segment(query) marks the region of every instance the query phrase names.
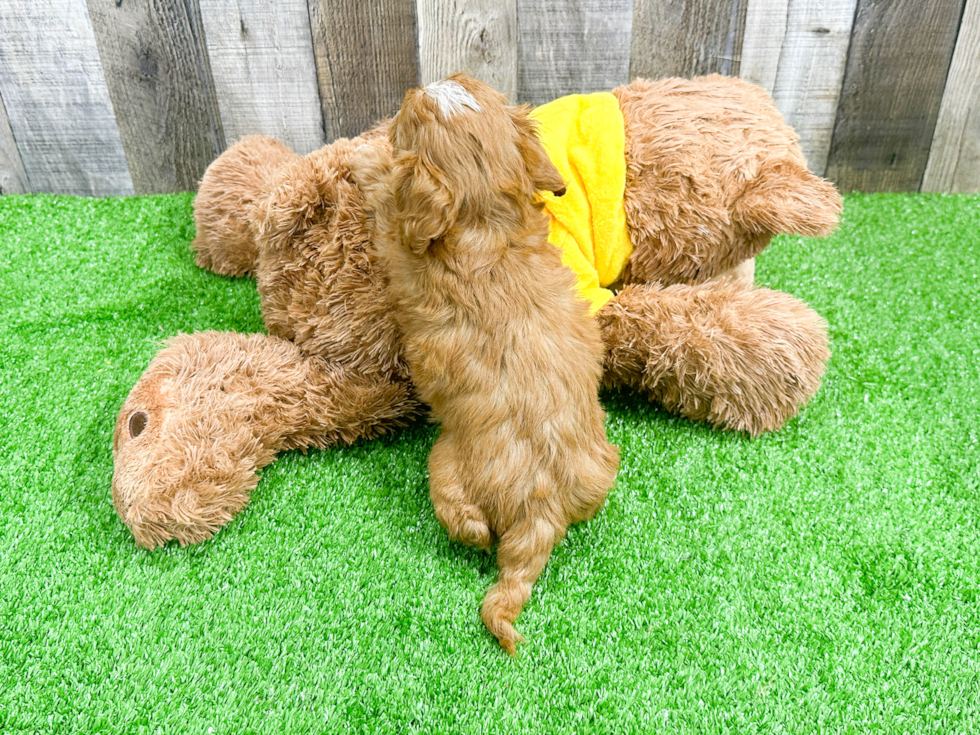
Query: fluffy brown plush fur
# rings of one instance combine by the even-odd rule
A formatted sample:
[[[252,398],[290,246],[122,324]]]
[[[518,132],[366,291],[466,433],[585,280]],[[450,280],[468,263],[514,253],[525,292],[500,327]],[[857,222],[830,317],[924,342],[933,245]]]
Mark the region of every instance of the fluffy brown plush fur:
[[[149,547],[172,538],[190,544],[207,537],[243,504],[255,483],[256,471],[272,459],[284,436],[313,437],[332,412],[341,431],[325,433],[321,443],[372,436],[410,420],[419,410],[365,219],[362,193],[351,180],[348,160],[359,145],[388,146],[382,126],[355,140],[339,140],[301,159],[268,138],[248,137],[225,152],[206,173],[194,207],[198,231],[194,244],[200,263],[226,274],[254,273],[258,278],[264,317],[271,336],[250,336],[243,349],[231,336],[207,333],[164,350],[132,391],[118,418],[123,428],[133,412],[146,409],[149,418],[142,450],[130,452],[124,440],[116,452],[115,495],[127,503],[120,514],[140,543]],[[835,225],[841,201],[831,186],[805,170],[795,137],[763,92],[738,80],[710,77],[691,80],[637,81],[617,89],[626,125],[627,223],[635,249],[623,290],[596,315],[607,350],[604,379],[608,384],[630,387],[684,416],[753,435],[780,427],[814,394],[829,355],[825,327],[820,317],[792,296],[713,275],[752,273],[752,258],[776,233],[825,234]],[[277,402],[265,400],[273,374],[289,374],[311,357],[324,361],[334,377],[323,407],[309,409],[307,427],[294,424]],[[209,412],[210,383],[187,380],[211,363],[221,365],[240,411],[209,424],[195,414]],[[165,464],[183,466],[192,455],[203,469],[218,461],[210,456],[236,456],[235,472],[210,486],[207,472],[172,472]],[[356,387],[362,378],[391,390],[384,408]],[[163,385],[178,385],[159,415],[150,410]],[[279,337],[293,341],[296,350],[265,349]],[[198,421],[204,431],[178,431],[182,421]],[[241,432],[261,439],[251,443],[236,439]],[[184,418],[167,424],[170,413]],[[321,395],[314,382],[309,395]]]
[[[299,156],[281,143],[267,139],[259,146],[242,145],[237,156],[220,156],[206,171],[200,183],[200,190],[208,192],[210,196],[197,200],[195,210],[196,237],[195,242],[195,260],[199,266],[223,275],[240,277],[254,274],[259,258],[259,247],[248,216],[258,198],[262,196],[267,184],[279,170],[289,163],[299,160]]]
[[[608,385],[627,386],[642,392],[668,410],[692,419],[751,433],[776,429],[798,409],[800,397],[814,394],[819,386],[820,372],[812,367],[824,364],[829,355],[825,342],[812,336],[821,334],[825,324],[819,315],[788,294],[767,289],[751,289],[732,277],[693,286],[629,285],[597,315],[607,345],[605,380]],[[649,336],[643,343],[631,339],[638,333]],[[782,384],[776,382],[776,376],[782,376]]]
[[[786,125],[765,90],[737,79],[713,75],[692,80],[670,79],[652,82],[640,78],[615,90],[625,120],[627,179],[624,197],[631,239],[635,249],[623,281],[627,283],[694,283],[709,280],[739,266],[765,249],[774,234],[827,235],[837,226],[842,200],[833,185],[809,172],[795,132]]]
[[[257,470],[272,461],[280,450],[325,446],[381,433],[384,429],[405,422],[417,404],[404,383],[373,378],[315,356],[306,357],[294,343],[276,337],[207,332],[174,338],[154,360],[119,412],[113,439],[116,469],[112,483],[114,507],[141,546],[152,548],[176,537],[183,544],[204,541],[245,507],[258,479]]]
[[[506,651],[513,654],[519,637],[513,625],[551,553],[569,525],[592,517],[604,501],[618,466],[618,451],[606,441],[603,411],[596,396],[602,372],[603,347],[597,325],[576,293],[574,276],[548,241],[548,223],[535,191],[564,189],[564,184],[536,136],[524,109],[506,107],[504,97],[483,83],[460,75],[440,84],[409,92],[391,128],[394,158],[383,148],[365,146],[355,159],[354,174],[376,219],[375,245],[383,261],[414,384],[442,428],[429,459],[430,493],[437,517],[455,540],[487,550],[498,539],[499,577],[482,602],[482,619]]]

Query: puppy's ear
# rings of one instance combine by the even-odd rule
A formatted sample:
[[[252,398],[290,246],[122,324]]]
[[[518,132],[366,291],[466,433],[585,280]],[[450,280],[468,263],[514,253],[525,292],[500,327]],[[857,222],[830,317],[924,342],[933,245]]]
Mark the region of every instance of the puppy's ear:
[[[405,244],[416,254],[424,253],[432,243],[446,233],[456,220],[460,205],[461,198],[454,193],[440,172],[415,153],[405,153],[400,155],[397,162],[396,203]]]
[[[557,196],[562,196],[566,190],[566,185],[561,175],[551,161],[538,137],[535,122],[528,117],[528,106],[510,108],[510,114],[519,134],[518,141],[518,147],[523,158],[535,190],[552,192]]]

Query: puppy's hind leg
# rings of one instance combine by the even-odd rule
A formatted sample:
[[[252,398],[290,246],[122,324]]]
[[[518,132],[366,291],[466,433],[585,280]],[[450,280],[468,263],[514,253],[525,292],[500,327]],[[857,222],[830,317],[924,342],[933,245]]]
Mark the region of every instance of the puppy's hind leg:
[[[429,461],[430,498],[433,504],[437,519],[446,529],[452,539],[489,552],[495,540],[494,535],[490,529],[484,512],[467,497],[460,479],[460,465],[456,458],[455,442],[449,434],[443,432],[437,440],[430,454]]]
[[[513,624],[531,595],[533,585],[544,569],[554,547],[564,535],[564,529],[558,529],[542,518],[526,517],[509,529],[501,536],[497,556],[499,571],[497,581],[488,591],[482,603],[481,614],[484,623],[508,654],[516,655],[516,643],[524,641],[523,637],[514,629]]]

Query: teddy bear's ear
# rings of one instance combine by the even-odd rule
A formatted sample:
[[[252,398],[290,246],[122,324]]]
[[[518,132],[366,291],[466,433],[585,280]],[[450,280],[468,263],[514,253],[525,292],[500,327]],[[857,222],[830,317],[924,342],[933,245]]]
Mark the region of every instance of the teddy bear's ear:
[[[809,236],[827,236],[837,228],[842,210],[842,199],[834,185],[810,172],[801,162],[783,161],[766,166],[755,179],[748,183],[743,193],[732,205],[732,220],[750,231]]]
[[[262,198],[281,167],[299,159],[298,155],[281,143],[271,138],[254,135],[244,137],[220,155],[207,169],[201,181],[194,202],[194,217],[196,232],[192,247],[197,265],[223,275],[243,276],[257,272],[258,250],[251,218],[256,200]]]
[[[280,249],[296,245],[302,233],[318,222],[330,218],[335,209],[344,207],[352,196],[356,196],[355,187],[344,175],[346,160],[352,148],[350,141],[344,140],[325,147],[281,168],[262,196],[257,199],[252,213],[251,222],[260,249],[266,244]]]
[[[257,241],[266,243],[278,248],[283,247],[311,224],[315,216],[315,210],[322,200],[314,182],[307,178],[295,178],[282,175],[256,202],[252,213],[251,222]]]
[[[528,106],[521,106],[508,108],[514,124],[518,131],[518,147],[534,187],[536,191],[549,191],[561,197],[566,191],[566,185],[561,175],[548,156],[537,134],[535,122],[528,117]]]

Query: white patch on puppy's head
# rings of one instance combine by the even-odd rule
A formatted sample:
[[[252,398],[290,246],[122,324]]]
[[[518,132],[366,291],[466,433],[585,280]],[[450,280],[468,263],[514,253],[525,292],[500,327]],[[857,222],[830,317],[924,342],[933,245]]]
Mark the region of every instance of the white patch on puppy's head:
[[[424,89],[428,96],[438,104],[440,111],[444,117],[448,118],[461,112],[466,108],[477,112],[481,111],[480,105],[470,92],[457,82],[449,80],[444,80],[427,85]]]

